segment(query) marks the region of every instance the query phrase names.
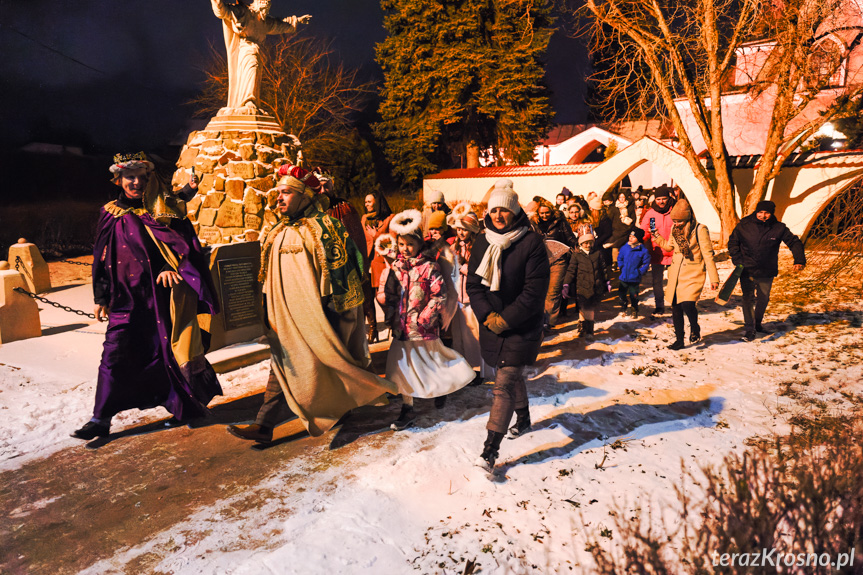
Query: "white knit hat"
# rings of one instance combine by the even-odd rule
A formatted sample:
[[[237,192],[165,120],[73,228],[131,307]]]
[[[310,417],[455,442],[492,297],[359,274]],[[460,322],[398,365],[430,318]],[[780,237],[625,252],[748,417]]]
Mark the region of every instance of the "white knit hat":
[[[594,240],[595,240],[595,236],[589,232],[581,234],[578,238],[578,241],[579,245],[587,241]]]
[[[495,208],[503,208],[508,210],[517,215],[522,211],[518,201],[518,197],[513,188],[513,182],[509,179],[499,179],[495,184],[488,201],[488,212]]]
[[[430,189],[426,194],[426,204],[437,203],[445,203],[445,198],[443,192],[435,189]]]

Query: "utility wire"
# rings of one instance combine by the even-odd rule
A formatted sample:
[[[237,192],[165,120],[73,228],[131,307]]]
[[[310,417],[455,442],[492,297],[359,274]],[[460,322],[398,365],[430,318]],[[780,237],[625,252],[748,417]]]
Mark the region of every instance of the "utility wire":
[[[111,75],[108,72],[101,70],[90,65],[51,46],[7,24],[0,24],[0,29],[5,28],[33,42],[51,52],[80,65],[92,71],[107,76]],[[152,91],[158,91],[150,86],[133,80],[132,83]]]

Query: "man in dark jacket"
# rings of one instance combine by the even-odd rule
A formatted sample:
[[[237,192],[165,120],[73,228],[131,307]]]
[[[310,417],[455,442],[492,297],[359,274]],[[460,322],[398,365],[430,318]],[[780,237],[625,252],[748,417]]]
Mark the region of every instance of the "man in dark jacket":
[[[485,218],[486,234],[478,235],[471,250],[466,286],[473,310],[480,323],[480,343],[483,360],[497,369],[493,392],[493,401],[487,426],[488,434],[478,465],[491,471],[497,458],[499,447],[514,412],[517,416],[516,423],[509,431],[514,436],[524,433],[530,426],[529,404],[523,372],[525,366],[535,363],[542,341],[544,304],[549,282],[549,266],[547,253],[542,238],[530,229],[529,221],[520,206],[510,180],[503,179],[496,183],[488,201],[488,214]]]
[[[563,281],[570,259],[572,249],[577,245],[577,241],[568,222],[560,211],[551,206],[549,202],[543,200],[540,204],[535,217],[531,219],[533,230],[542,236],[548,249],[550,269],[550,277],[549,286],[545,301],[545,328],[552,328],[557,324],[561,311]]]
[[[743,296],[744,340],[750,341],[754,340],[756,332],[768,333],[761,323],[768,304],[773,280],[778,274],[778,254],[781,243],[785,243],[792,253],[794,260],[794,271],[801,271],[805,266],[806,262],[803,244],[786,226],[775,217],[775,204],[771,201],[762,201],[757,204],[754,213],[742,218],[729,237],[728,250],[733,263],[744,267],[740,280]]]

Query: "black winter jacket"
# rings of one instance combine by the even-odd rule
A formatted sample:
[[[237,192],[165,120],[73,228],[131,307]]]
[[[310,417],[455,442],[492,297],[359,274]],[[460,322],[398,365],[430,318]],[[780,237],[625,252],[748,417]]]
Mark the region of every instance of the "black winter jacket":
[[[604,260],[600,251],[595,249],[586,255],[581,249],[576,249],[571,259],[564,280],[564,284],[570,284],[574,281],[570,292],[590,299],[602,295],[607,292],[607,278]]]
[[[790,231],[786,225],[778,220],[773,215],[767,222],[761,222],[754,213],[741,219],[730,235],[728,242],[728,251],[734,265],[744,265],[744,273],[756,278],[776,277],[778,273],[778,255],[780,244],[784,242],[791,251],[794,259],[795,264],[805,265],[806,261],[804,247],[800,239]]]
[[[535,363],[542,340],[543,315],[550,274],[547,252],[541,236],[530,230],[501,254],[501,289],[492,293],[489,287],[482,284],[482,278],[475,273],[489,245],[484,233],[477,236],[472,247],[466,285],[472,308],[480,324],[480,339],[482,358],[494,367],[528,365]],[[498,336],[482,324],[493,311],[502,316],[509,328]],[[505,232],[530,224],[522,211],[511,226],[501,232]],[[485,219],[486,229],[496,231],[488,215]]]
[[[572,248],[577,247],[578,243],[568,222],[561,212],[555,210],[553,220],[548,224],[541,222],[536,215],[531,221],[532,229],[543,237],[544,240],[554,240],[562,243]]]

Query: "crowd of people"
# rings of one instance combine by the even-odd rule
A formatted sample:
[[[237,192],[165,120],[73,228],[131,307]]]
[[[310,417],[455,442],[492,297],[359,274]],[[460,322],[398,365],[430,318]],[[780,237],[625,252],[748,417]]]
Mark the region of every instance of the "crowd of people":
[[[240,439],[269,443],[277,426],[295,414],[312,436],[326,432],[354,408],[401,396],[401,411],[390,427],[400,432],[415,423],[414,398],[429,398],[441,409],[450,393],[485,379],[494,380],[486,438],[477,465],[492,470],[503,438],[522,435],[532,427],[524,369],[535,362],[544,337],[557,330],[572,305],[580,317],[579,336],[594,338],[597,311],[615,284],[622,317],[638,318],[642,278],[651,271],[655,316],[670,307],[676,339],[668,348],[678,350],[686,346],[684,317],[688,320],[690,344],[702,338],[696,305],[708,277],[713,291],[720,285],[710,235],[679,190],[666,187],[575,196],[565,189],[552,202],[537,196],[522,206],[511,180],[498,180],[482,205],[463,202],[451,208],[441,192],[432,192],[423,208],[394,213],[381,193],[366,195],[362,216],[336,192],[330,175],[286,164],[278,170],[277,223],[262,239],[261,280],[272,360],[263,403],[253,424],[228,426],[228,431]],[[207,336],[197,325],[197,313],[217,313],[218,305],[201,247],[182,209],[169,209],[196,193],[197,177],[175,193],[157,189],[152,165],[143,154],[116,157],[110,169],[121,192],[103,208],[94,252],[93,281],[97,319],[108,321],[92,419],[72,435],[84,440],[108,436],[112,417],[125,409],[164,406],[180,423],[208,415],[207,403],[222,390],[204,354]],[[741,270],[745,341],[766,330],[762,322],[783,241],[792,251],[796,271],[806,265],[802,243],[775,216],[773,202],[765,201],[732,232],[728,253]],[[371,373],[369,344],[379,341],[378,305],[391,339],[384,378]]]

